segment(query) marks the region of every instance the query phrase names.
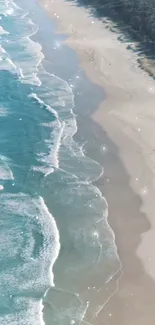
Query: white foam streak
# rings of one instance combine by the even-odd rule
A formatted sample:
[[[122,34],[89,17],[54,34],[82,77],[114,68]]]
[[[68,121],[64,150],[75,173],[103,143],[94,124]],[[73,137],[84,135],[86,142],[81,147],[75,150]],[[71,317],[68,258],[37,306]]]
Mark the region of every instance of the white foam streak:
[[[64,130],[65,126],[65,123],[60,121],[59,118],[58,113],[49,105],[45,104],[45,102],[39,97],[38,97],[36,93],[32,93],[27,97],[35,99],[40,105],[54,115],[56,119],[54,122],[50,122],[45,124],[42,124],[42,126],[52,128],[51,138],[45,139],[45,143],[49,150],[48,149],[48,154],[46,153],[40,153],[38,156],[38,160],[44,164],[43,167],[33,167],[33,171],[34,170],[42,171],[44,173],[45,177],[52,173],[53,173],[54,169],[58,169],[59,167],[59,151]]]
[[[24,13],[21,17],[21,19],[23,19],[27,17],[29,13],[30,12],[28,12]]]
[[[0,26],[0,35],[6,35],[4,34],[8,35],[10,33],[8,31],[4,30],[2,26]]]
[[[58,118],[58,113],[53,109],[52,109],[50,105],[48,105],[42,100],[38,97],[36,93],[32,93],[28,96],[30,98],[34,98],[38,103],[44,107],[49,111],[58,119],[59,117]]]
[[[45,161],[49,163],[50,166],[51,164],[54,168],[58,169],[59,167],[59,151],[61,143],[62,136],[64,131],[64,127],[65,123],[64,122],[61,126],[61,128],[57,130],[55,128],[54,135],[55,141],[55,145],[49,143],[50,151],[49,155],[45,157]],[[45,177],[49,175],[50,173],[51,172],[46,172]]]
[[[24,78],[23,71],[20,67],[19,69],[19,76],[22,78]]]
[[[15,70],[16,72],[17,68],[15,64],[14,64],[10,58],[6,58],[6,60]]]
[[[0,180],[14,180],[13,172],[12,172],[10,167],[9,164],[11,165],[11,162],[9,161],[7,157],[0,155]]]
[[[0,47],[0,52],[4,54],[5,53],[6,55],[6,53],[5,49],[1,47],[1,44]]]
[[[54,235],[54,239],[52,247],[52,258],[50,268],[51,278],[50,276],[51,283],[50,283],[53,287],[54,283],[54,274],[52,273],[52,269],[55,262],[58,257],[60,249],[60,243],[59,232],[57,227],[56,222],[52,215],[50,213],[42,197],[39,197],[39,198],[43,212],[45,215],[50,221],[52,231]],[[49,231],[49,221],[47,225],[48,229],[45,231]],[[49,237],[51,238],[51,233],[49,233]],[[49,244],[51,247],[51,243],[49,240]],[[42,217],[40,221],[42,224]],[[47,236],[46,239],[47,241]],[[51,258],[50,255],[49,257]]]
[[[48,149],[48,153],[42,153],[38,154],[38,158],[37,160],[42,163],[43,163],[43,166],[35,167],[33,167],[33,170],[42,172],[44,175],[46,177],[52,173],[54,172],[54,170],[59,168],[59,153],[61,142],[62,137],[64,130],[64,123],[60,124],[60,127],[54,127],[54,125],[52,122],[52,129],[51,138],[55,139],[52,142],[50,138],[44,141],[49,150]]]

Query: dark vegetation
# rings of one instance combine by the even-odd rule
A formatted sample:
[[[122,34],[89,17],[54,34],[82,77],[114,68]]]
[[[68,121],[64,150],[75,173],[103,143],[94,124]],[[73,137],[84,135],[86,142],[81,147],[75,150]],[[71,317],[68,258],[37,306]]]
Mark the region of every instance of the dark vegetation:
[[[135,42],[135,41],[139,42],[137,48],[131,48],[137,52],[141,57],[147,56],[150,60],[154,62],[155,56],[155,0],[74,0],[79,6],[83,6],[88,7],[92,9],[92,13],[96,15],[101,18],[105,17],[111,19],[115,23],[115,27],[119,28],[123,33],[124,36],[119,38],[123,41]],[[145,67],[149,74],[155,77],[155,71],[152,72],[149,66]],[[142,68],[143,68],[142,60],[140,57],[139,62]],[[129,44],[128,48],[130,48]],[[73,1],[69,0],[67,1]]]
[[[137,32],[139,36],[143,38],[147,38],[155,44],[155,0],[98,0],[77,0],[76,2],[82,5],[89,6],[93,7],[96,11],[97,15],[102,16],[106,16],[115,19],[120,19],[125,22],[128,26],[132,28],[133,33]]]

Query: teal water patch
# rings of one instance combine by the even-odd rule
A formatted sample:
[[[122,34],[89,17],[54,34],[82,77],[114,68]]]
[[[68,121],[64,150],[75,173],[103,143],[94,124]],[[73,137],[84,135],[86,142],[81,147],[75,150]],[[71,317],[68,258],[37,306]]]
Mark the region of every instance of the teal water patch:
[[[103,285],[118,265],[118,258],[113,234],[107,222],[107,203],[98,189],[91,183],[103,174],[103,168],[95,161],[85,156],[82,146],[75,142],[74,136],[77,131],[77,124],[74,112],[74,95],[72,87],[68,82],[53,74],[45,71],[43,64],[44,56],[41,45],[31,40],[32,35],[40,30],[38,25],[31,20],[31,15],[27,12],[30,8],[46,26],[46,19],[41,16],[42,12],[35,0],[27,4],[27,10],[23,1],[19,1],[24,9],[19,8],[13,1],[2,1],[0,3],[1,30],[0,39],[1,52],[0,71],[0,192],[1,215],[0,222],[0,260],[1,264],[0,275],[0,323],[5,325],[28,324],[44,324],[42,309],[42,299],[49,288],[55,286],[53,290],[53,304],[56,304],[57,297],[63,301],[64,295],[69,293],[75,298],[81,291],[88,273],[87,286],[91,284],[92,278],[101,277]],[[74,298],[71,303],[73,309],[76,313],[76,324],[80,321],[89,306],[85,298],[80,297],[78,301]],[[63,315],[60,322],[60,308],[53,314],[52,323],[65,324],[66,318],[71,323],[73,316],[64,304],[61,309]],[[102,263],[113,265],[109,269],[105,267],[106,271],[102,275],[101,268]]]

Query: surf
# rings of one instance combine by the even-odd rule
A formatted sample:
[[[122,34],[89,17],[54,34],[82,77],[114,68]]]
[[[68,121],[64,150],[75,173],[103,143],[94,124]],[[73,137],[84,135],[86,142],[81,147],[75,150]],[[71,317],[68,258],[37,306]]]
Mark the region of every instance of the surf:
[[[55,300],[56,300],[56,291],[60,293],[70,291],[73,295],[77,294],[84,274],[83,269],[96,269],[104,258],[108,260],[104,255],[105,237],[108,248],[105,254],[112,256],[114,263],[118,258],[113,233],[107,222],[108,210],[107,202],[93,182],[103,174],[104,170],[101,165],[85,155],[84,146],[75,141],[75,137],[78,127],[74,111],[75,101],[73,89],[69,83],[51,72],[47,72],[44,67],[44,56],[41,45],[34,39],[34,35],[39,32],[39,24],[32,21],[28,8],[23,10],[12,1],[0,3],[1,22],[4,32],[1,39],[2,63],[0,67],[0,73],[3,80],[1,92],[1,116],[3,123],[1,121],[1,135],[3,131],[3,142],[1,146],[3,153],[1,176],[2,185],[1,200],[1,207],[5,229],[3,237],[3,262],[6,266],[6,270],[0,274],[2,301],[5,312],[0,318],[0,324],[26,324],[31,325],[34,321],[36,325],[44,324],[43,315],[43,301],[48,291],[53,288]],[[86,301],[79,297],[82,305],[76,311],[82,321],[88,308]],[[69,313],[64,307],[62,314]],[[5,239],[7,231],[9,235],[8,241]],[[15,266],[12,257],[17,260]],[[64,280],[62,281],[62,268]],[[77,275],[77,283],[74,282]]]

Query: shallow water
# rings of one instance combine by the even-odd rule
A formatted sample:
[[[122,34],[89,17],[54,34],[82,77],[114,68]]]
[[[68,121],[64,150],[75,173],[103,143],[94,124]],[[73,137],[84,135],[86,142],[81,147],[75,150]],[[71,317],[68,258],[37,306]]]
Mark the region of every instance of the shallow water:
[[[0,162],[1,217],[0,238],[0,324],[33,324],[37,325],[44,324],[42,309],[42,299],[46,294],[45,301],[50,292],[52,303],[50,307],[50,321],[55,324],[79,323],[89,308],[91,301],[89,291],[92,286],[97,290],[117,271],[119,263],[113,234],[107,222],[107,203],[98,188],[91,183],[103,173],[103,168],[96,162],[84,155],[83,146],[74,141],[74,136],[77,130],[77,124],[74,109],[75,104],[74,95],[75,88],[70,83],[56,75],[54,69],[47,72],[45,68],[42,46],[31,38],[37,32],[41,39],[43,34],[51,28],[54,47],[58,47],[54,38],[54,28],[36,1],[29,1],[25,4],[23,0],[18,1],[18,5],[10,0],[1,0],[0,5],[1,28],[0,33]],[[33,22],[34,12],[39,23]],[[49,293],[49,287],[56,285]]]

